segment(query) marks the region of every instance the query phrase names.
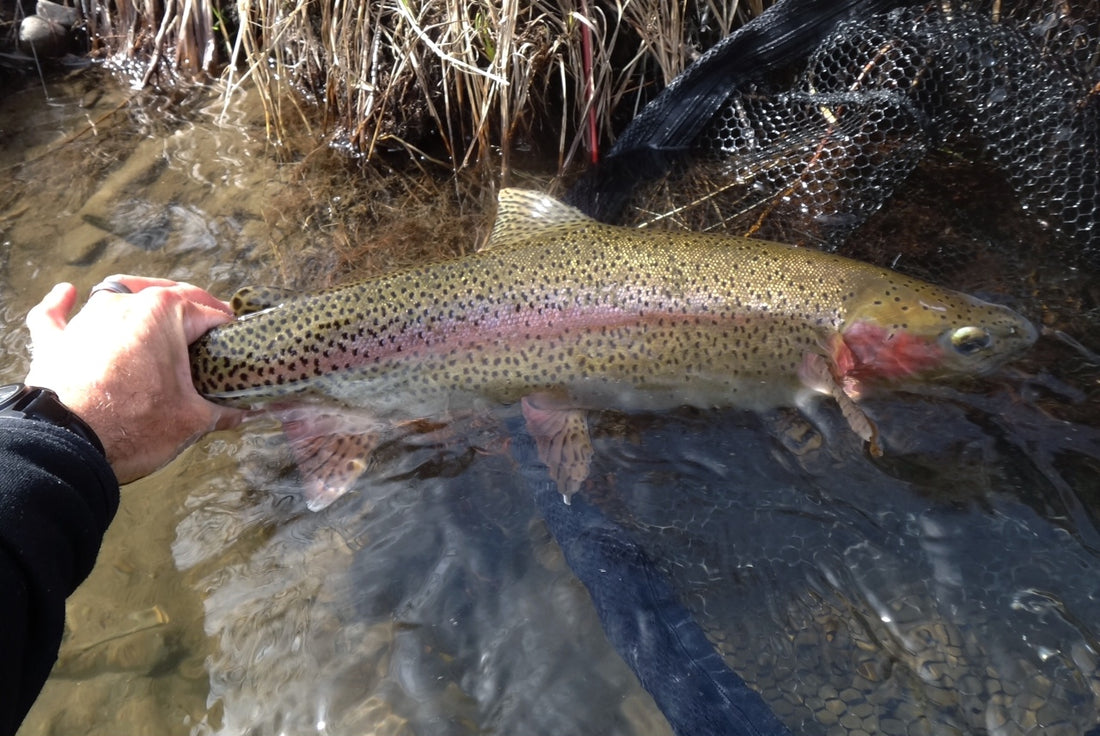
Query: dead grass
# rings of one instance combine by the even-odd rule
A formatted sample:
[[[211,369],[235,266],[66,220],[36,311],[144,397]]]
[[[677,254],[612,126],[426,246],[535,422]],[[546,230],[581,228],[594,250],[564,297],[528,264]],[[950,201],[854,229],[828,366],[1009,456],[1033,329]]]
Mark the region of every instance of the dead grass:
[[[423,164],[451,172],[489,163],[508,181],[516,154],[532,153],[553,161],[560,172],[585,158],[593,145],[607,145],[624,122],[701,52],[746,19],[762,11],[762,0],[723,2],[719,0],[377,0],[370,2],[338,2],[334,0],[139,0],[94,1],[88,23],[97,53],[129,64],[141,84],[174,84],[189,79],[222,76],[227,98],[243,87],[257,90],[263,99],[268,136],[277,145],[283,145],[292,127],[308,129],[314,138],[372,159],[384,151],[402,151]]]

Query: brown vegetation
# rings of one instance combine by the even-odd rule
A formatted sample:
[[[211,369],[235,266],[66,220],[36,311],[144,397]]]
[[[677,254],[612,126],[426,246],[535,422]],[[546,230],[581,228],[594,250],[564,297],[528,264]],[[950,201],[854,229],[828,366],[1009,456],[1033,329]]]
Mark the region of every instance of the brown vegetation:
[[[227,96],[246,84],[263,95],[269,137],[278,144],[298,125],[328,141],[370,158],[383,150],[405,150],[420,162],[435,162],[456,171],[473,163],[498,162],[506,177],[515,153],[530,151],[541,157],[555,157],[558,171],[579,160],[595,139],[606,143],[639,108],[702,51],[748,17],[761,12],[764,1],[667,0],[532,0],[376,0],[372,2],[338,2],[331,0],[123,0],[96,2],[87,23],[95,54],[136,65],[134,73],[145,84],[221,75]]]

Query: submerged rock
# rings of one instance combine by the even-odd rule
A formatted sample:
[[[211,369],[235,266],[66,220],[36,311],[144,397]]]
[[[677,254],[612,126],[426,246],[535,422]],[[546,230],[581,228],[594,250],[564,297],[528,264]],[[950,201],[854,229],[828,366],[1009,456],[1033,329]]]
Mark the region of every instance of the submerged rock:
[[[71,51],[73,47],[72,29],[80,19],[79,9],[64,6],[45,0],[39,0],[36,7],[36,14],[25,17],[20,24],[19,33],[19,47],[23,52],[42,58],[57,58]]]
[[[60,23],[35,15],[24,17],[20,25],[19,32],[19,48],[26,53],[35,55],[41,58],[54,58],[64,55],[69,47],[69,33]]]
[[[67,30],[71,30],[77,23],[80,19],[80,11],[74,7],[69,7],[45,0],[38,0],[36,7],[36,15],[41,18],[51,21],[60,25]]]

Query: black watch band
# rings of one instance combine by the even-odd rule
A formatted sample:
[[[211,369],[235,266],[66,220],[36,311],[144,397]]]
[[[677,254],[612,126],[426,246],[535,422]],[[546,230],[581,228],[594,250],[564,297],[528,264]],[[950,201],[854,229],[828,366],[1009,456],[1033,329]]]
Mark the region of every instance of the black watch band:
[[[0,416],[15,416],[43,422],[64,428],[90,442],[102,455],[107,456],[103,445],[91,427],[62,403],[54,392],[45,388],[32,387],[19,383],[0,386]]]

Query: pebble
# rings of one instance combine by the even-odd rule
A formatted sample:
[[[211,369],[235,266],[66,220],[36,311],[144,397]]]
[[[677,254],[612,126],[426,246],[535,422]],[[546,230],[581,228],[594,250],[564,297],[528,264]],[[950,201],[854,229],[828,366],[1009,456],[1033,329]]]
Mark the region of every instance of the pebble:
[[[887,736],[900,736],[907,733],[906,726],[902,721],[892,718],[884,718],[879,720],[879,731]]]
[[[69,7],[46,0],[38,0],[35,14],[24,17],[20,24],[18,33],[19,47],[23,52],[44,59],[61,57],[73,49],[72,29],[80,20],[80,11],[74,7]]]
[[[69,7],[47,0],[38,0],[36,7],[36,16],[43,18],[58,24],[67,30],[71,30],[77,23],[80,19],[80,13],[78,9],[74,7]]]
[[[69,33],[60,23],[35,15],[24,17],[19,26],[19,47],[26,53],[35,55],[40,58],[56,58],[65,54],[69,48]]]

